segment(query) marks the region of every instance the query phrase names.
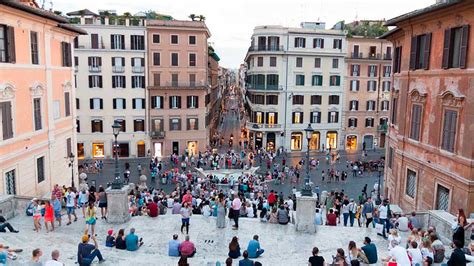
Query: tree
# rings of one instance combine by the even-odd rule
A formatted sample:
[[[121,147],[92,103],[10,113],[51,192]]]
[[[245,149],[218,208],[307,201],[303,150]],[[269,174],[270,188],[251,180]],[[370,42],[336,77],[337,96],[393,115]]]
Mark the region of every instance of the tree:
[[[126,12],[122,14],[124,15],[123,16],[127,17],[127,18],[132,16],[130,12]]]
[[[347,30],[347,35],[348,37],[359,36],[376,38],[382,35],[388,31],[388,27],[384,26],[382,21],[374,22],[373,20],[372,22],[366,21],[358,21],[348,24],[345,25],[345,30]]]
[[[190,14],[189,17],[192,21],[195,21],[196,17],[196,15],[194,14]]]
[[[206,18],[204,17],[206,16],[200,15],[199,16],[199,21],[205,21]]]

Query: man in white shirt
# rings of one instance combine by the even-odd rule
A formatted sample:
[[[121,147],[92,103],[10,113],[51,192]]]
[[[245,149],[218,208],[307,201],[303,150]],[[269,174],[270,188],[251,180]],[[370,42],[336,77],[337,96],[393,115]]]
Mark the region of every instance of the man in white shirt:
[[[234,194],[234,198],[231,205],[233,213],[233,217],[235,225],[233,227],[234,231],[238,229],[238,221],[240,213],[241,204],[242,204],[237,191]]]
[[[411,265],[410,260],[408,256],[407,251],[406,249],[400,246],[397,240],[392,240],[390,244],[394,247],[389,251],[389,255],[384,261],[388,262],[389,261],[393,259],[393,260],[397,262],[397,265]]]
[[[398,230],[403,232],[407,232],[409,230],[408,223],[409,222],[407,217],[403,214],[397,219],[396,223],[398,224]]]
[[[59,257],[60,254],[58,250],[53,250],[51,254],[52,259],[48,261],[43,265],[46,266],[64,266],[64,263],[62,263],[58,261]]]
[[[380,222],[383,226],[383,230],[382,233],[384,238],[388,238],[386,236],[386,232],[388,233],[389,230],[388,225],[389,222],[387,218],[388,216],[388,203],[385,199],[382,204],[378,206],[379,218]]]
[[[416,241],[411,241],[410,244],[410,248],[407,249],[407,251],[412,259],[412,265],[414,266],[418,264],[419,265],[423,265],[423,257],[421,251],[418,247],[418,245]]]
[[[67,225],[70,225],[72,220],[71,217],[72,214],[75,218],[74,221],[77,221],[77,217],[75,213],[75,209],[76,201],[75,203],[76,195],[72,190],[72,188],[68,188],[67,192],[65,196],[66,200],[66,205],[67,213],[69,221],[68,221]]]

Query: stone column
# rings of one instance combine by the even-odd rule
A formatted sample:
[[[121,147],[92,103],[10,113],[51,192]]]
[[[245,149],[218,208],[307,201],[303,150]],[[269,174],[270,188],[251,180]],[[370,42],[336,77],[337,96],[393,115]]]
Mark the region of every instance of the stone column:
[[[128,211],[129,211],[128,199],[128,195],[130,190],[130,185],[126,185],[119,189],[111,189],[110,187],[106,189],[108,207],[107,222],[114,224],[121,224],[127,222],[130,218]]]
[[[301,196],[301,192],[296,192],[296,230],[309,233],[316,233],[316,227],[314,223],[317,198],[317,195],[313,194],[313,196]]]

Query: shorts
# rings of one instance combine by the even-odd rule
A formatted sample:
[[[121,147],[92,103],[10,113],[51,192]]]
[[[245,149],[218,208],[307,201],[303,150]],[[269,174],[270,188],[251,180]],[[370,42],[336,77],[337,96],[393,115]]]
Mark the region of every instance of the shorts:
[[[88,203],[89,202],[84,202],[82,203],[78,203],[78,206],[81,207],[87,207]]]
[[[185,224],[189,224],[190,218],[182,218],[182,223]]]
[[[107,202],[99,202],[98,207],[101,208],[107,208]]]
[[[93,218],[88,220],[87,219],[86,224],[91,225],[95,225],[96,224],[96,220],[97,219]]]
[[[54,215],[56,219],[61,218],[62,214],[61,216],[61,211],[54,211]]]
[[[66,207],[67,211],[68,216],[69,215],[74,213],[75,209],[75,207]]]

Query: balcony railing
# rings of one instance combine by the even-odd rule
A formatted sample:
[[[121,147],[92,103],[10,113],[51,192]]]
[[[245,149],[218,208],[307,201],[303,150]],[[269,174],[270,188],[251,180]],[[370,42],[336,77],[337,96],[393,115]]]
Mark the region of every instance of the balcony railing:
[[[143,73],[144,71],[144,67],[142,66],[133,66],[132,68],[132,72],[135,73]]]
[[[247,120],[246,125],[248,129],[281,129],[282,127],[282,125],[280,124],[268,124],[258,123],[248,122]]]
[[[113,72],[116,73],[121,73],[125,72],[125,67],[123,66],[113,66],[112,69]]]
[[[382,58],[381,54],[377,53],[378,54],[370,54],[368,55],[368,59],[375,60],[380,60]]]
[[[378,126],[377,127],[377,131],[379,132],[386,133],[388,128],[388,127],[387,123],[383,124],[382,124]]]
[[[275,91],[282,90],[283,88],[283,86],[279,85],[271,85],[259,84],[255,84],[247,83],[246,86],[247,89],[256,90],[266,90]]]
[[[174,88],[198,88],[207,87],[209,83],[205,82],[171,82],[167,81],[169,82],[162,82],[158,85],[154,85],[153,87],[157,87]]]
[[[93,73],[97,73],[101,72],[101,66],[89,66],[89,72]]]
[[[248,51],[282,51],[284,50],[283,45],[255,45],[257,46],[253,46],[249,47]]]
[[[385,53],[383,57],[384,60],[392,60],[392,55],[390,54]]]
[[[164,131],[151,131],[150,133],[150,137],[153,139],[164,139],[166,135]]]
[[[351,54],[351,58],[363,58],[363,53],[358,53],[352,52]]]

